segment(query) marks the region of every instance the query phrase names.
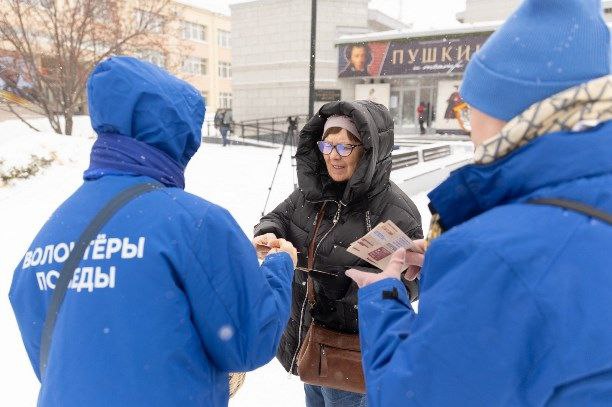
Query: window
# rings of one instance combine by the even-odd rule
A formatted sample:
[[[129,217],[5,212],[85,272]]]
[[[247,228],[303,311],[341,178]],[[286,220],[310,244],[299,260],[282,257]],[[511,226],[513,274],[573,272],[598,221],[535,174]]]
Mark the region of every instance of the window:
[[[232,107],[232,94],[230,93],[221,92],[219,95],[219,107],[222,108],[226,108],[231,109]]]
[[[139,9],[135,9],[134,14],[135,20],[138,27],[144,28],[148,28],[151,33],[161,34],[164,30],[164,20],[162,16],[143,10]]]
[[[228,31],[222,30],[218,30],[218,45],[219,47],[230,48],[230,41],[231,33]]]
[[[218,73],[219,77],[222,78],[226,78],[231,79],[231,63],[225,62],[219,62]]]
[[[185,73],[196,75],[207,75],[207,66],[208,64],[207,59],[190,57],[183,60],[181,71]]]
[[[206,26],[186,21],[182,21],[182,38],[188,40],[202,41],[202,42],[206,41]]]
[[[611,14],[612,12],[612,7],[608,7],[610,8],[605,8],[604,11],[605,14]]]
[[[143,51],[139,54],[139,58],[143,60],[151,63],[163,68],[165,67],[165,58],[163,54],[159,52],[151,50],[145,50],[147,51]]]

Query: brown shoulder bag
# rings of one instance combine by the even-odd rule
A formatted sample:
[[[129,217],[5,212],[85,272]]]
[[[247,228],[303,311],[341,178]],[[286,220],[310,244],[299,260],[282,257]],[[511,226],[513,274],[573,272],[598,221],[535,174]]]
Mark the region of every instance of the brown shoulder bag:
[[[309,384],[358,393],[365,393],[365,383],[361,359],[360,343],[358,334],[346,334],[327,329],[316,324],[313,319],[299,352],[297,365],[298,373],[302,381]],[[322,218],[324,207],[318,213],[313,236],[308,249],[308,270],[312,270],[314,266],[315,243],[317,234]],[[314,283],[309,273],[307,279],[307,297],[312,310],[316,302]]]

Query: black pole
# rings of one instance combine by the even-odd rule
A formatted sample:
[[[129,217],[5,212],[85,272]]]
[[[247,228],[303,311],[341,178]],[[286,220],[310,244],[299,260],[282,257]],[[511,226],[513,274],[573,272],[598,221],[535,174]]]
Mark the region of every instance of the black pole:
[[[311,0],[312,5],[311,16],[311,36],[310,59],[310,67],[309,90],[309,117],[312,117],[314,114],[315,90],[315,73],[316,39],[317,6],[317,0]]]

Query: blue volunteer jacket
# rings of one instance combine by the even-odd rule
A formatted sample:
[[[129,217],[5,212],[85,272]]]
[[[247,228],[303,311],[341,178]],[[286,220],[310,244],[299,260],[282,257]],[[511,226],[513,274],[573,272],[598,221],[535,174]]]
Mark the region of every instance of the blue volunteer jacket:
[[[612,121],[593,130],[581,133],[557,133],[543,136],[504,158],[488,165],[470,165],[454,172],[448,180],[430,194],[432,205],[440,214],[444,226],[450,230],[434,241],[427,253],[422,273],[419,314],[414,313],[399,281],[387,279],[361,289],[359,293],[360,331],[369,406],[611,406],[612,399],[612,226],[573,211],[525,203],[532,198],[561,198],[578,201],[612,214]],[[397,287],[398,299],[382,299],[382,292]]]
[[[118,193],[135,184],[156,181],[147,177],[118,173],[87,181],[55,211],[36,237],[15,272],[9,295],[32,366],[42,383],[39,398],[39,406],[224,406],[228,399],[228,372],[252,370],[268,362],[273,356],[289,315],[292,262],[286,253],[269,255],[260,267],[252,244],[226,210],[177,188],[165,188],[144,194],[124,206],[103,228],[84,256],[71,282],[57,321],[45,376],[40,378],[39,355],[42,327],[57,278],[71,246],[99,210]],[[182,86],[167,74],[150,81],[149,69],[131,61],[121,62],[108,71],[100,70],[108,82],[97,95],[89,94],[93,126],[123,127],[122,133],[153,144],[178,162],[187,163],[199,145],[199,124],[204,113],[183,102]]]

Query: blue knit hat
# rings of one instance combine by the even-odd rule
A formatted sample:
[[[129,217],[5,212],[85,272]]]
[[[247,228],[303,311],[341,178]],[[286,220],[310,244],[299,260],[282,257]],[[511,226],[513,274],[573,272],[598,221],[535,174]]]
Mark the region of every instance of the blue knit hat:
[[[466,69],[460,93],[468,104],[493,117],[508,121],[523,112],[533,104],[571,87],[611,73],[611,50],[609,29],[603,19],[600,0],[525,0],[515,13],[493,34],[471,60]]]

